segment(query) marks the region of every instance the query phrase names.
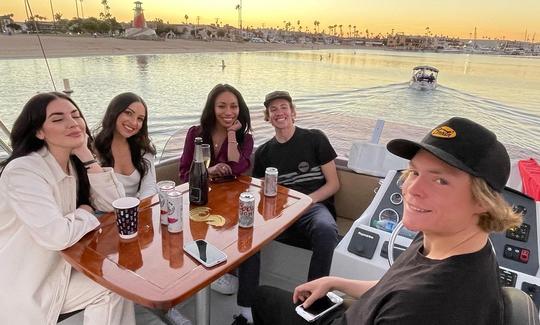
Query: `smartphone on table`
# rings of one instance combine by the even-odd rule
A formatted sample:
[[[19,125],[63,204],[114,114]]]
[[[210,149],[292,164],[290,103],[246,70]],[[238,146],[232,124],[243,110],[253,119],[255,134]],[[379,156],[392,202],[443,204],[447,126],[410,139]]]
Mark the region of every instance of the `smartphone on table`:
[[[296,311],[298,315],[299,315],[307,321],[312,322],[318,319],[329,312],[333,310],[343,303],[343,299],[334,293],[332,292],[328,292],[327,295],[317,300],[308,307],[309,308],[304,309],[301,304],[296,307]]]
[[[227,257],[225,253],[205,240],[195,240],[184,245],[184,249],[187,253],[198,261],[202,264],[207,267],[211,267],[226,261]]]

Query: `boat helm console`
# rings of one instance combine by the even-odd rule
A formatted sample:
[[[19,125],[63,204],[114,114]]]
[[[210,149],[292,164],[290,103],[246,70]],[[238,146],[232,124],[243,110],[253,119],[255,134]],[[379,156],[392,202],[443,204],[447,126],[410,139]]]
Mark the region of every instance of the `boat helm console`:
[[[403,212],[403,198],[401,192],[400,172],[392,170],[387,174],[370,205],[354,223],[337,247],[334,252],[331,270],[331,275],[363,280],[379,280],[389,267],[388,252],[388,245],[392,232],[400,220]],[[515,287],[522,290],[531,296],[537,307],[540,307],[539,239],[537,222],[540,210],[540,203],[536,203],[533,199],[513,189],[506,187],[503,192],[504,197],[516,211],[523,214],[523,225],[501,233],[490,234],[490,239],[496,254],[499,266],[500,283],[504,286]],[[409,246],[416,233],[402,228],[397,235],[392,252],[395,258]]]

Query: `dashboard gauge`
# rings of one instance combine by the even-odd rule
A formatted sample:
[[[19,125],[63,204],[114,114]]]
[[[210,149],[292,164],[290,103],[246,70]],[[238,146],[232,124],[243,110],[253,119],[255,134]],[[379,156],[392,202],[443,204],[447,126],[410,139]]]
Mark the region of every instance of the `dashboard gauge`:
[[[396,211],[396,210],[390,208],[386,208],[379,213],[379,220],[387,220],[392,221],[396,223],[398,223],[400,219],[399,215]]]
[[[400,205],[403,201],[403,197],[401,193],[396,192],[390,195],[390,200],[392,204],[396,205]]]

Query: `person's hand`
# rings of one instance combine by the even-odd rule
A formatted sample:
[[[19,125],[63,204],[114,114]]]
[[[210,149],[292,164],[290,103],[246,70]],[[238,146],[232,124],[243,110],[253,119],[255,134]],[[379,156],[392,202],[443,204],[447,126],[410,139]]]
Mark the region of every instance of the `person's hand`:
[[[209,168],[208,171],[211,176],[223,176],[230,175],[232,174],[232,170],[230,166],[228,164],[224,163],[219,163]]]
[[[94,157],[92,153],[88,147],[88,134],[84,133],[85,139],[84,141],[79,147],[72,149],[71,153],[79,158],[80,161],[83,162],[88,161],[94,159]]]
[[[307,308],[315,301],[320,298],[324,296],[331,290],[330,277],[323,277],[318,279],[305,283],[296,287],[293,294],[293,303],[302,302],[303,307]]]
[[[93,214],[94,213],[94,209],[90,206],[85,204],[81,204],[78,208],[80,208],[89,212]]]
[[[227,131],[231,131],[235,132],[241,128],[242,126],[242,124],[237,120],[235,120],[232,125],[228,128],[227,127]]]

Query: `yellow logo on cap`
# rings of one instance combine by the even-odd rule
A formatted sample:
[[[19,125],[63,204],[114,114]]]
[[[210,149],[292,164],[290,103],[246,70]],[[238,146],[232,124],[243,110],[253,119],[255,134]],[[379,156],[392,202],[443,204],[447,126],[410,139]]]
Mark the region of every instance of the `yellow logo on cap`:
[[[432,130],[431,135],[435,137],[448,139],[456,137],[456,133],[455,130],[447,126],[442,126]]]

